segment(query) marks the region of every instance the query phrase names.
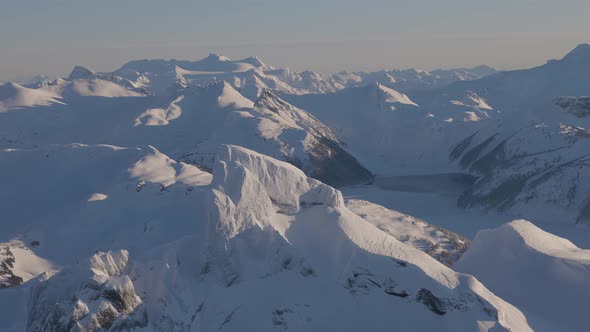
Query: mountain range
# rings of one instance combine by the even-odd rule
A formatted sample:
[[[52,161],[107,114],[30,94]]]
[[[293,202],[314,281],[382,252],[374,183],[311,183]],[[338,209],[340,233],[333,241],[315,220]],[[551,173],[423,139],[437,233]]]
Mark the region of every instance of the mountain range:
[[[584,331],[583,307],[590,254],[568,240],[540,229],[546,225],[584,232],[590,219],[590,45],[581,45],[562,58],[531,69],[500,71],[487,67],[426,71],[414,69],[326,74],[271,67],[255,56],[237,61],[214,53],[201,60],[137,60],[107,74],[76,65],[68,77],[21,84],[0,84],[0,206],[0,325],[7,331],[362,331]],[[347,188],[409,192],[429,192],[452,199],[458,208],[520,219],[491,230],[482,230],[473,238],[363,198],[343,195]]]

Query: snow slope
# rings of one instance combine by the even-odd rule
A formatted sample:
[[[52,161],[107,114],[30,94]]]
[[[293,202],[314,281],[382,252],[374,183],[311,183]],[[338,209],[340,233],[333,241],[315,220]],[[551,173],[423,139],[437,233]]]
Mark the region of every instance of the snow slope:
[[[348,210],[339,191],[308,177],[292,165],[237,146],[223,146],[213,170],[213,180],[210,186],[193,187],[187,184],[206,185],[207,179],[196,180],[203,173],[181,171],[189,165],[177,164],[154,150],[125,149],[103,146],[67,146],[53,149],[49,161],[45,151],[6,151],[7,158],[36,167],[36,172],[21,171],[23,175],[39,173],[39,177],[18,180],[18,184],[52,188],[58,180],[46,178],[43,174],[69,174],[60,178],[75,184],[68,195],[55,197],[53,210],[42,209],[43,217],[35,228],[42,232],[26,232],[27,227],[19,223],[12,224],[24,238],[44,234],[35,250],[41,256],[61,263],[61,272],[43,274],[18,287],[0,290],[0,322],[9,330],[45,331],[83,329],[87,331],[133,329],[140,331],[202,330],[303,330],[310,331],[367,329],[378,331],[395,326],[401,330],[495,330],[530,331],[525,317],[514,307],[495,296],[473,277],[456,273],[424,253],[398,241]],[[36,196],[16,191],[16,196],[39,205]],[[100,192],[107,196],[104,200],[87,202],[91,192]],[[54,244],[68,238],[68,248],[76,248],[75,252]],[[96,174],[82,182],[78,174]],[[34,158],[28,164],[21,158]]]
[[[252,107],[229,115],[218,127],[207,140],[199,144],[190,152],[182,156],[182,160],[212,168],[215,156],[220,144],[238,144],[276,158],[286,160],[300,168],[313,177],[333,185],[340,185],[369,182],[372,178],[372,174],[368,171],[353,157],[344,150],[336,137],[329,128],[308,113],[289,104],[267,90],[261,96]],[[228,84],[227,89],[233,89]]]
[[[87,144],[106,144],[129,147],[151,145],[174,158],[199,164],[210,169],[219,144],[240,144],[278,158],[293,162],[310,174],[335,185],[370,181],[372,175],[344,149],[330,129],[305,112],[290,105],[269,92],[255,103],[242,95],[228,83],[220,82],[201,87],[184,88],[169,96],[150,96],[136,92],[136,88],[129,88],[114,82],[111,76],[96,73],[77,67],[70,76],[71,81],[57,80],[33,90],[13,84],[4,85],[0,94],[0,105],[4,105],[4,112],[0,112],[0,148],[32,148],[49,143],[58,144],[80,143]]]
[[[57,271],[59,268],[49,261],[37,256],[30,247],[18,240],[13,240],[7,243],[0,243],[0,288],[5,288],[17,286],[45,272],[51,273]],[[39,245],[34,241],[30,246],[34,246]]]
[[[0,85],[0,112],[5,112],[11,109],[16,109],[28,107],[50,105],[54,103],[59,103],[59,95],[52,91],[33,89],[26,88],[16,83],[9,83],[11,82]]]
[[[590,165],[587,153],[590,141],[585,129],[562,124],[540,124],[521,128],[515,131],[500,130],[486,134],[483,130],[476,133],[457,144],[451,152],[453,159],[457,158],[458,163],[470,171],[482,177],[459,198],[459,204],[464,207],[478,207],[502,211],[518,217],[527,217],[537,221],[552,222],[588,222],[588,200],[590,196],[589,175]]]
[[[422,220],[397,211],[391,210],[371,202],[357,199],[348,199],[346,202],[346,207],[384,232],[390,234],[400,241],[424,252],[446,265],[451,266],[459,259],[468,248],[470,241],[462,236],[436,226],[429,224]]]
[[[449,96],[465,88],[482,93],[494,108],[502,110],[496,122],[484,122],[475,124],[450,150],[450,159],[456,161],[463,169],[481,176],[481,180],[461,197],[459,203],[465,207],[482,207],[486,209],[495,209],[509,213],[517,217],[525,217],[535,221],[556,222],[587,222],[590,191],[588,185],[588,157],[590,120],[584,116],[584,96],[590,93],[587,71],[590,66],[590,46],[584,44],[579,46],[560,60],[553,60],[542,66],[531,69],[499,73],[470,83],[453,84],[439,93]]]
[[[175,229],[166,228],[169,218],[175,217],[175,208],[190,205],[189,197],[197,192],[199,187],[209,185],[212,176],[194,166],[176,162],[152,148],[123,148],[111,146],[71,144],[67,145],[54,145],[33,149],[0,151],[0,180],[5,188],[0,194],[0,207],[7,222],[0,223],[0,243],[18,239],[27,244],[36,255],[62,266],[89,256],[99,249],[134,242],[133,246],[124,246],[129,249],[144,250],[177,237],[190,229],[189,225]],[[142,241],[135,242],[129,234],[143,234]],[[170,200],[165,202],[160,198],[165,195],[171,195]],[[24,209],[27,205],[35,208]],[[67,246],[62,240],[67,238]],[[151,230],[159,233],[152,235]],[[29,245],[36,242],[36,246]]]
[[[590,250],[580,249],[567,240],[543,231],[526,220],[517,220],[496,229],[482,231],[475,237],[470,248],[454,267],[459,271],[472,274],[483,281],[491,290],[515,304],[526,313],[532,328],[538,331],[582,331],[586,329],[587,323],[584,304],[590,295]]]
[[[317,95],[283,95],[282,97],[295,106],[305,109],[331,128],[340,140],[347,144],[350,151],[376,175],[438,174],[443,173],[468,173],[480,179],[459,198],[460,207],[493,210],[508,214],[514,218],[526,218],[541,222],[585,222],[589,221],[590,189],[587,184],[590,118],[585,117],[585,96],[589,95],[590,45],[581,45],[559,60],[553,60],[544,65],[529,69],[495,73],[480,79],[458,81],[432,90],[413,90],[406,95],[416,106],[402,108],[394,104],[395,112],[382,112],[388,107],[387,98],[379,97],[386,90],[380,85],[345,89],[336,93]]]
[[[339,139],[345,143],[354,156],[361,160],[375,173],[381,175],[444,172],[452,172],[459,169],[448,162],[448,146],[462,138],[468,125],[464,118],[471,118],[473,114],[482,119],[487,119],[487,109],[454,105],[447,100],[448,110],[439,108],[440,113],[432,114],[430,107],[424,107],[409,96],[378,83],[360,87],[346,89],[332,94],[282,95],[289,103],[306,110],[332,129]],[[450,118],[459,120],[455,121],[444,121]]]
[[[495,73],[489,68],[427,72],[415,70],[325,74],[271,68],[255,57],[235,61],[215,54],[201,61],[156,60],[132,61],[113,73],[99,73],[77,66],[67,78],[23,86],[12,83],[0,85],[0,210],[5,221],[0,223],[0,287],[0,325],[11,331],[96,330],[180,331],[203,330],[399,330],[485,331],[580,330],[584,292],[588,261],[584,251],[525,222],[515,222],[496,231],[482,232],[457,265],[453,265],[468,246],[468,240],[420,220],[366,201],[344,201],[340,192],[332,187],[374,181],[382,189],[404,188],[403,177],[386,175],[430,174],[421,180],[427,182],[444,174],[471,180],[435,193],[452,196],[460,189],[459,206],[534,218],[534,222],[587,223],[590,218],[589,157],[590,118],[585,115],[590,46],[582,45],[563,58],[533,69]],[[472,276],[455,272],[447,266],[472,273],[489,284],[494,294]],[[497,271],[505,271],[506,283],[497,284]],[[413,203],[423,209],[437,208],[422,200]],[[375,190],[381,202],[392,197]],[[520,297],[516,292],[524,282],[528,287]],[[515,303],[519,310],[496,295]]]

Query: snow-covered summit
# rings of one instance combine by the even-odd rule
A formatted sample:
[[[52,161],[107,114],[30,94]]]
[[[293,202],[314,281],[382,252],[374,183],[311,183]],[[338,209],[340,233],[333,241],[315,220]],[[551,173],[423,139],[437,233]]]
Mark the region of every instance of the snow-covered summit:
[[[72,70],[67,79],[69,81],[71,81],[77,79],[86,79],[91,78],[97,73],[85,67],[81,66],[75,66]]]
[[[208,138],[204,140],[183,156],[183,160],[188,161],[211,168],[215,161],[215,154],[220,144],[237,144],[292,163],[303,170],[308,174],[316,178],[334,185],[341,185],[353,183],[365,183],[370,181],[372,174],[347,152],[330,129],[304,110],[295,107],[284,101],[266,89],[253,105],[248,105],[231,112],[225,112],[219,123]],[[227,83],[223,83],[224,88],[236,95],[244,98]],[[217,98],[223,102],[225,98]],[[191,100],[186,98],[183,103]]]
[[[241,62],[248,63],[252,65],[256,68],[261,69],[270,69],[259,57],[255,56],[251,56],[242,60],[241,61]]]
[[[398,242],[395,238],[382,232],[345,208],[340,192],[305,176],[301,171],[288,164],[237,146],[226,146],[221,149],[213,174],[211,203],[217,208],[206,216],[208,223],[206,266],[207,270],[203,280],[241,291],[258,292],[257,280],[263,275],[265,288],[272,289],[278,286],[277,281],[286,278],[292,282],[290,289],[297,290],[301,284],[306,290],[298,296],[312,307],[317,304],[316,287],[323,287],[323,301],[337,297],[340,292],[353,296],[364,306],[373,301],[409,314],[395,324],[418,330],[426,329],[432,322],[427,315],[418,314],[425,320],[416,320],[410,314],[414,309],[407,301],[426,306],[428,314],[448,317],[453,323],[447,322],[449,328],[487,330],[493,327],[529,330],[521,315],[501,300],[495,298],[472,277],[456,274],[424,253]],[[377,328],[386,325],[388,315],[371,315],[371,321],[363,317],[365,311],[358,307],[363,314],[352,317],[341,316],[339,322],[330,321],[330,325],[345,329],[362,324]],[[308,330],[314,330],[327,323],[325,315],[343,309],[349,305],[342,302],[338,305],[325,307],[324,315],[314,312],[306,325]],[[298,327],[302,322],[296,317],[305,313],[297,305],[287,304],[294,316],[279,313],[278,321],[286,320]],[[243,324],[252,324],[237,318],[231,321],[230,328]],[[255,253],[270,250],[274,254],[263,258]],[[473,325],[468,317],[480,317],[481,321]],[[277,296],[271,296],[265,301],[274,301]],[[341,252],[349,252],[346,257],[341,256]],[[252,314],[258,315],[257,311],[248,311]]]
[[[395,103],[399,104],[415,106],[419,106],[411,100],[408,96],[393,89],[387,87],[379,83],[375,83],[375,87],[378,91],[383,97],[384,102],[389,103],[395,104]],[[393,110],[396,108],[392,109]]]
[[[203,62],[212,62],[210,63],[222,62],[231,61],[230,58],[226,57],[226,56],[213,53],[210,53],[208,56],[201,60]]]
[[[176,86],[207,85],[216,81],[226,80],[249,98],[255,99],[264,88],[269,88],[278,93],[300,94],[311,93],[331,93],[351,87],[364,86],[377,82],[402,92],[437,88],[458,80],[473,80],[495,72],[493,68],[482,66],[469,69],[462,68],[429,72],[414,69],[406,70],[383,70],[372,72],[365,72],[326,74],[320,74],[309,70],[297,71],[286,68],[275,68],[266,64],[259,58],[255,56],[234,60],[222,55],[212,53],[200,60],[150,59],[130,61],[111,73],[98,73],[86,68],[77,66],[70,75],[69,79],[97,77],[109,80],[117,80],[121,84],[131,84],[137,88],[142,88],[154,95],[168,95],[176,90]],[[123,78],[129,83],[122,82]]]
[[[143,150],[108,147],[58,147],[51,151],[8,151],[1,154],[6,160],[32,166],[41,179],[44,174],[68,174],[75,187],[67,196],[54,197],[54,210],[44,210],[38,221],[46,225],[43,231],[29,232],[27,236],[43,236],[35,250],[42,257],[60,260],[64,269],[54,274],[45,274],[19,286],[2,291],[0,321],[8,329],[56,330],[77,328],[92,331],[132,328],[167,332],[170,326],[198,327],[209,330],[222,328],[229,331],[248,329],[300,328],[309,331],[321,331],[331,327],[346,331],[367,328],[375,330],[394,325],[407,330],[467,330],[484,331],[499,330],[530,331],[524,315],[517,309],[494,295],[473,277],[456,273],[424,253],[398,241],[348,210],[339,191],[309,177],[292,165],[241,147],[221,146],[213,172],[213,181],[210,186],[189,186],[187,182],[170,184],[168,174],[178,166],[153,149],[143,156]],[[57,185],[58,177],[42,181],[32,179],[43,193]],[[41,196],[10,189],[12,195],[33,202],[43,201]],[[60,246],[64,235],[79,249],[64,255],[66,249]],[[85,201],[88,193],[100,190],[107,198],[97,201]],[[79,179],[90,173],[96,173],[86,185]],[[77,210],[63,209],[75,203]]]
[[[10,110],[39,106],[48,106],[52,104],[57,104],[61,103],[59,93],[50,89],[31,89],[12,82],[8,82],[0,85],[0,113]]]
[[[517,220],[496,229],[480,231],[472,242],[471,247],[455,266],[456,270],[472,274],[483,281],[495,293],[507,299],[526,312],[533,329],[540,331],[566,330],[571,331],[583,330],[586,322],[583,304],[590,295],[590,250],[580,249],[569,241],[546,232],[526,220]]]

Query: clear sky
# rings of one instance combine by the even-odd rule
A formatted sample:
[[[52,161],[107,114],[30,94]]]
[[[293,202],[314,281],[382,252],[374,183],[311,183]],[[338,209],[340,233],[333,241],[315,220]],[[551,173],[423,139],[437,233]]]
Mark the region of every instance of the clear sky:
[[[74,65],[83,65],[99,71],[112,71],[131,59],[156,58],[198,59],[211,52],[238,58],[255,55],[271,65],[328,72],[340,70],[366,70],[415,67],[427,69],[487,64],[503,69],[528,67],[544,63],[547,59],[560,57],[580,43],[590,42],[590,0],[288,0],[218,0],[214,1],[156,0],[0,0],[0,81],[12,80],[38,73],[65,76]]]

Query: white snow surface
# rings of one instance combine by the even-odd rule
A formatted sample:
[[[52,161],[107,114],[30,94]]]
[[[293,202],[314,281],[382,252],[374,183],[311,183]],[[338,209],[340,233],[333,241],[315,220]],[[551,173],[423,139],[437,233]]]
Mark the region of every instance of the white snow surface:
[[[423,220],[397,211],[391,210],[377,204],[362,200],[356,199],[348,199],[346,202],[346,207],[384,232],[393,236],[400,241],[427,253],[447,266],[452,266],[456,260],[460,258],[469,245],[469,240],[459,235],[438,227],[429,224]]]
[[[39,193],[70,183],[69,194],[52,197],[42,209],[40,202],[49,199],[46,195],[10,188],[13,204],[21,199],[40,208],[29,215],[25,223],[13,223],[0,234],[19,234],[26,239],[38,238],[36,253],[65,267],[55,274],[46,273],[17,287],[1,290],[0,304],[3,308],[12,303],[11,309],[0,311],[0,322],[9,330],[58,330],[75,326],[89,330],[129,328],[139,331],[169,331],[173,325],[183,329],[264,330],[291,329],[308,331],[369,329],[378,331],[394,325],[403,330],[497,330],[530,331],[527,321],[519,310],[494,295],[473,277],[456,273],[424,253],[404,244],[375,227],[346,208],[340,192],[306,175],[292,165],[237,146],[223,146],[213,170],[213,181],[210,186],[189,187],[177,165],[152,148],[144,150],[99,146],[55,146],[48,150],[9,150],[2,153],[4,168],[16,163],[33,167],[17,173],[17,183],[25,188],[37,187]],[[86,202],[89,195],[98,192],[109,195],[104,201]],[[40,216],[36,227],[31,227],[36,215]],[[62,239],[68,239],[68,248],[64,248]]]
[[[470,248],[454,267],[459,271],[472,274],[483,281],[494,292],[515,304],[526,313],[532,328],[538,331],[582,331],[586,325],[584,304],[590,295],[590,250],[580,249],[569,241],[544,231],[526,220],[517,220],[496,229],[480,231],[474,239]]]
[[[24,85],[9,83],[0,85],[0,246],[0,326],[7,331],[95,331],[104,330],[173,331],[247,330],[266,331],[384,330],[393,328],[411,331],[577,331],[585,328],[583,307],[588,296],[588,250],[534,227],[533,223],[584,246],[590,220],[590,179],[588,98],[590,46],[582,44],[563,58],[532,69],[500,72],[484,66],[468,69],[424,71],[413,69],[329,74],[274,68],[253,57],[235,61],[215,53],[200,61],[166,60],[135,60],[108,74],[77,66],[66,79],[46,80]],[[464,256],[470,241],[435,224],[469,236],[485,226],[495,227],[508,219],[529,218],[479,233]],[[372,202],[343,198],[340,191],[326,184],[343,185],[373,182],[346,190]]]
[[[85,144],[108,144],[117,146],[132,147],[151,145],[175,159],[193,163],[208,168],[212,167],[219,144],[239,144],[274,157],[290,161],[297,164],[309,174],[328,180],[328,176],[336,177],[333,182],[361,182],[370,180],[371,174],[343,148],[331,130],[305,111],[288,104],[267,90],[255,103],[245,97],[227,82],[219,82],[204,86],[191,86],[170,96],[149,96],[119,84],[109,76],[102,75],[99,79],[89,74],[90,78],[77,78],[72,81],[59,80],[33,89],[12,85],[5,89],[6,100],[0,99],[5,111],[0,113],[0,148],[30,149],[47,144],[69,144],[73,142]],[[75,70],[71,77],[86,77],[79,73]],[[342,168],[330,173],[332,167]]]
[[[294,94],[329,93],[352,87],[366,86],[376,82],[397,90],[410,91],[431,90],[456,81],[477,79],[494,73],[495,69],[485,66],[444,70],[437,70],[430,72],[415,69],[399,70],[383,70],[375,72],[343,72],[332,74],[322,74],[311,71],[296,71],[289,68],[276,68],[267,65],[257,57],[233,60],[223,55],[211,54],[207,57],[198,61],[157,59],[132,61],[110,73],[101,73],[79,66],[74,68],[68,78],[68,80],[97,78],[114,82],[135,89],[141,89],[155,95],[166,94],[178,86],[207,85],[217,81],[227,81],[249,99],[256,99],[264,89],[271,89],[276,92]]]

